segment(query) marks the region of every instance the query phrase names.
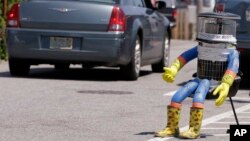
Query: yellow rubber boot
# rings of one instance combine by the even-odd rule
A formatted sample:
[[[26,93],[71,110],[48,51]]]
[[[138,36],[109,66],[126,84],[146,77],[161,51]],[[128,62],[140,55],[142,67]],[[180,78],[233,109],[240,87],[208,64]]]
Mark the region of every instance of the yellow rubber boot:
[[[179,127],[180,113],[180,109],[178,108],[173,107],[169,106],[168,105],[167,116],[168,114],[168,119],[166,128],[162,130],[155,133],[155,136],[158,137],[163,137],[178,136],[179,134]]]
[[[179,136],[180,138],[191,139],[195,139],[199,137],[200,135],[200,130],[202,122],[203,114],[203,109],[199,108],[191,108],[190,112],[190,116],[189,129],[187,131],[183,132],[181,132]]]

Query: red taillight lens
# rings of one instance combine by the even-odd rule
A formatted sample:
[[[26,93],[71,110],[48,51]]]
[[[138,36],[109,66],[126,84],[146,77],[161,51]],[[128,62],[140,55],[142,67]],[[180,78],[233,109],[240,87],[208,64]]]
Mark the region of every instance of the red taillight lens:
[[[126,17],[124,13],[118,6],[114,6],[114,8],[113,8],[109,24],[108,29],[108,31],[125,31],[126,27]]]
[[[19,4],[17,3],[15,4],[14,4],[10,10],[7,15],[7,27],[20,27],[19,14]]]
[[[246,49],[242,48],[237,48],[237,50],[241,53],[245,52]]]
[[[225,8],[225,4],[221,3],[219,3],[215,5],[215,10],[213,11],[218,12],[224,12]]]
[[[176,19],[177,15],[177,9],[174,9],[172,12],[172,16]]]

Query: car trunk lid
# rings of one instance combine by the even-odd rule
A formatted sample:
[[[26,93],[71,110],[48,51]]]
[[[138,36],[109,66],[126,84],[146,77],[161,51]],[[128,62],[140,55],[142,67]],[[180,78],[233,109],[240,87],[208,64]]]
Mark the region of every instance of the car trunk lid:
[[[89,31],[106,31],[108,28],[110,17],[115,3],[107,2],[90,1],[60,0],[41,0],[39,1],[30,1],[21,3],[20,8],[20,24],[22,28],[28,28],[51,29],[70,30]],[[111,1],[113,0],[108,0]]]

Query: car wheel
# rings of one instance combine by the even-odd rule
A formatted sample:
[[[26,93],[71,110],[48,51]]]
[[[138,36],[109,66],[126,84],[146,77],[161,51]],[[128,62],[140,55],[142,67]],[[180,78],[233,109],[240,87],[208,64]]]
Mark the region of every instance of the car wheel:
[[[122,66],[120,68],[122,72],[125,79],[130,80],[137,80],[139,76],[141,64],[141,44],[139,36],[136,36],[136,39],[134,43],[134,47],[132,51],[132,56],[131,61],[128,65]]]
[[[64,63],[57,63],[59,64],[54,64],[55,69],[58,70],[65,70],[69,69],[70,64]]]
[[[13,76],[23,76],[28,75],[28,74],[30,70],[30,64],[29,64],[23,60],[19,59],[9,58],[9,62],[8,60],[10,73]]]
[[[163,69],[163,67],[165,67],[169,65],[170,49],[170,39],[166,34],[165,39],[163,45],[163,54],[162,58],[159,63],[153,64],[151,65],[153,73],[154,72],[161,72],[165,71]]]

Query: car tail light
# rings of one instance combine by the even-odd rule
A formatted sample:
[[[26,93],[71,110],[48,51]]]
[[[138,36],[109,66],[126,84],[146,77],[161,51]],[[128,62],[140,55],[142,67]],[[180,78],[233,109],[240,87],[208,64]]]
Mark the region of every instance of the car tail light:
[[[20,27],[19,12],[19,4],[17,3],[15,4],[14,4],[10,10],[7,15],[7,27]]]
[[[174,9],[172,12],[172,16],[173,16],[175,20],[177,16],[177,9]]]
[[[126,27],[126,17],[124,13],[120,8],[121,7],[115,6],[113,7],[115,8],[113,8],[109,24],[108,29],[108,31],[125,31]]]
[[[221,3],[217,3],[215,6],[214,11],[217,12],[224,12],[225,8],[225,4]]]
[[[241,48],[237,48],[237,50],[241,53],[245,52],[245,49]]]

